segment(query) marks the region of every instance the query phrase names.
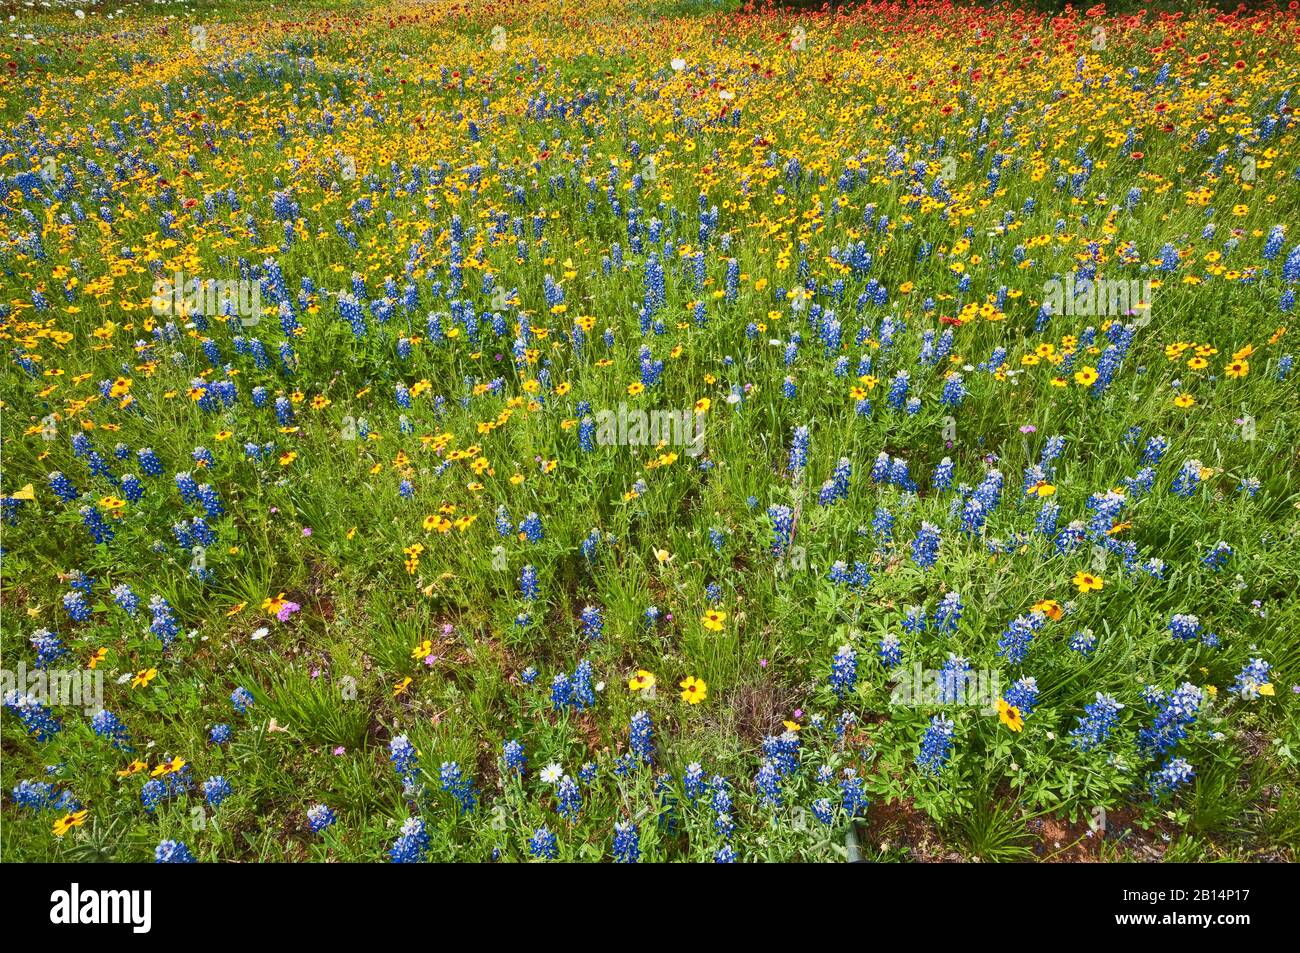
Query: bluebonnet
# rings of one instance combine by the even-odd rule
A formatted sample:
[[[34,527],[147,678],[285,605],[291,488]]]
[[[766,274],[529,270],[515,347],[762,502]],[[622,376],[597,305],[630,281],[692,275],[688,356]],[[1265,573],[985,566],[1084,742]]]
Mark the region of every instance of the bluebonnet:
[[[169,647],[179,633],[179,625],[167,600],[159,595],[155,594],[150,599],[149,608],[152,618],[150,630],[162,643],[164,650]]]
[[[251,693],[245,688],[241,686],[235,689],[231,694],[230,699],[232,706],[236,712],[241,714],[246,713],[249,707],[254,703],[254,699]]]
[[[61,471],[53,471],[46,477],[53,492],[63,502],[71,502],[79,496],[78,492],[69,479]]]
[[[800,425],[794,429],[788,465],[787,469],[791,472],[799,472],[806,466],[808,453],[809,433],[808,427]]]
[[[1044,500],[1039,513],[1035,521],[1035,532],[1050,538],[1056,536],[1060,505],[1050,500]]]
[[[530,512],[521,522],[519,526],[519,530],[522,535],[527,541],[535,543],[541,540],[544,534],[542,524],[540,518],[536,512]]]
[[[900,641],[895,634],[886,634],[880,641],[878,649],[878,656],[883,666],[889,669],[895,668],[902,663],[903,655]]]
[[[653,744],[652,739],[653,731],[649,713],[643,710],[637,712],[631,717],[629,731],[629,745],[632,753],[643,762],[649,763],[653,761]]]
[[[951,487],[954,476],[954,466],[952,460],[948,457],[944,457],[936,467],[931,478],[931,486],[937,490],[946,490]]]
[[[417,863],[425,861],[430,845],[430,839],[426,831],[424,823],[420,818],[412,817],[404,822],[399,835],[388,851],[392,863]]]
[[[889,509],[883,506],[877,506],[874,512],[872,522],[872,529],[883,545],[891,542],[893,537],[892,532],[896,519]]]
[[[603,631],[603,619],[599,608],[593,605],[588,605],[581,611],[581,621],[584,633],[590,640],[597,640],[601,638]]]
[[[705,784],[704,773],[699,762],[693,762],[687,766],[683,776],[683,785],[688,799],[693,803],[699,799],[705,792]]]
[[[177,473],[174,478],[175,484],[183,500],[188,503],[198,502],[198,485],[191,474],[187,471]]]
[[[555,860],[558,856],[558,845],[556,835],[543,826],[535,829],[534,833],[528,843],[530,855],[536,858]]]
[[[1090,655],[1095,649],[1097,641],[1096,636],[1089,630],[1081,630],[1074,633],[1070,641],[1069,646],[1071,650],[1085,656]]]
[[[115,536],[115,531],[104,520],[97,507],[93,505],[85,505],[80,508],[79,513],[86,528],[90,534],[95,544],[105,544],[112,541]]]
[[[1038,689],[1036,681],[1033,677],[1022,677],[1014,682],[1004,695],[1004,699],[1007,704],[1017,709],[1022,717],[1027,718],[1033,711],[1037,704],[1038,696]]]
[[[205,483],[197,487],[196,491],[199,503],[204,507],[208,519],[217,519],[224,514],[224,505],[218,493],[210,485]]]
[[[840,458],[830,478],[823,485],[819,493],[818,501],[822,505],[829,505],[847,497],[851,475],[851,462],[846,458]]]
[[[133,751],[131,736],[126,726],[117,715],[106,709],[101,709],[91,720],[91,726],[96,735],[107,739],[113,748],[128,752]]]
[[[1159,689],[1149,688],[1145,693],[1146,700],[1156,708],[1156,714],[1151,724],[1142,728],[1138,735],[1138,748],[1145,755],[1153,758],[1168,751],[1186,736],[1188,730],[1195,721],[1204,700],[1204,694],[1201,689],[1189,683],[1185,683],[1168,695]]]
[[[788,730],[779,735],[770,735],[765,737],[762,743],[762,749],[766,759],[772,762],[780,776],[784,776],[797,770],[799,762],[800,739],[796,732]]]
[[[1019,664],[1024,658],[1034,634],[1042,628],[1046,621],[1046,616],[1040,612],[1034,611],[1017,617],[1010,623],[999,638],[997,654],[1006,658],[1012,664]]]
[[[636,863],[640,856],[638,828],[633,824],[625,821],[615,822],[614,828],[613,851],[615,862],[622,863]]]
[[[137,459],[140,465],[141,470],[146,476],[155,477],[163,474],[163,466],[160,460],[151,448],[147,447],[137,450]]]
[[[864,791],[862,779],[857,777],[853,769],[846,769],[846,777],[840,781],[841,797],[841,805],[846,815],[850,817],[857,817],[867,808],[869,803]]]
[[[856,654],[852,647],[846,644],[841,646],[832,660],[830,679],[830,685],[837,696],[841,698],[852,692],[856,684],[857,676],[857,661]]]
[[[580,789],[571,776],[565,774],[556,786],[556,807],[557,813],[571,824],[576,823],[582,806],[583,801]]]
[[[140,795],[142,805],[148,813],[153,814],[160,802],[189,793],[193,786],[191,765],[184,764],[177,770],[167,772],[156,778],[150,778],[143,786]]]
[[[1217,571],[1226,565],[1233,552],[1229,544],[1221,540],[1208,550],[1202,560],[1203,564]]]
[[[1063,554],[1071,552],[1083,544],[1086,537],[1083,522],[1075,520],[1060,530],[1057,534],[1054,544],[1057,551]]]
[[[890,481],[892,472],[890,455],[883,451],[878,454],[869,474],[872,481],[876,483],[887,483]]]
[[[69,791],[56,788],[52,783],[45,781],[22,780],[11,790],[11,798],[18,807],[36,811],[52,810],[59,811],[76,811],[80,809],[80,804]]]
[[[1174,638],[1181,641],[1188,641],[1199,640],[1208,645],[1217,644],[1217,637],[1205,630],[1199,618],[1195,615],[1183,613],[1172,615],[1167,627]]]
[[[910,380],[910,373],[905,370],[899,370],[892,379],[886,400],[890,407],[897,410],[902,408],[907,399]]]
[[[814,800],[811,805],[811,808],[815,818],[822,823],[829,826],[833,820],[833,805],[829,799],[824,797]]]
[[[1171,758],[1159,769],[1151,774],[1148,787],[1150,793],[1155,800],[1161,800],[1177,788],[1191,781],[1195,773],[1191,765],[1185,760],[1181,758]]]
[[[1266,686],[1270,685],[1269,676],[1272,665],[1260,658],[1251,658],[1237,675],[1232,689],[1233,693],[1237,695],[1244,700],[1253,700],[1261,695]]]
[[[138,595],[126,584],[120,584],[113,587],[110,594],[116,604],[131,616],[135,616],[139,609],[141,601]]]
[[[951,590],[945,594],[936,607],[933,614],[933,620],[934,630],[942,632],[955,632],[958,627],[964,607],[961,598],[960,593],[955,590]]]
[[[389,747],[389,760],[406,787],[413,787],[417,781],[419,772],[418,754],[414,746],[406,735],[402,734],[391,739]]]
[[[768,508],[768,514],[773,523],[773,533],[774,537],[771,549],[774,556],[783,556],[791,541],[791,535],[793,528],[793,510],[789,507],[782,504],[776,504]]]
[[[1201,461],[1192,459],[1183,464],[1171,485],[1171,491],[1180,496],[1191,496],[1201,481],[1200,475],[1202,468]]]
[[[320,833],[336,822],[336,815],[329,807],[323,804],[318,804],[308,809],[307,814],[310,830],[314,833]]]
[[[506,769],[521,775],[526,771],[527,759],[522,743],[515,738],[503,744],[502,761]]]
[[[1109,695],[1097,692],[1095,701],[1085,706],[1084,715],[1078,717],[1078,723],[1071,733],[1074,744],[1081,750],[1087,751],[1100,746],[1111,734],[1118,723],[1119,713],[1125,706]]]
[[[155,863],[195,863],[196,860],[186,845],[182,842],[168,839],[159,843],[155,850]]]
[[[714,775],[709,782],[709,786],[712,791],[710,802],[710,808],[715,812],[714,827],[715,833],[725,838],[729,838],[734,831],[735,827],[731,814],[732,810],[732,800],[726,779],[718,775]]]
[[[455,761],[441,763],[440,776],[441,787],[443,791],[450,794],[456,803],[458,811],[463,814],[471,813],[475,810],[478,799],[478,795],[471,779],[465,778],[459,765]]]
[[[939,400],[946,406],[956,408],[960,406],[967,393],[963,381],[962,375],[956,372],[951,372],[946,378]]]
[[[594,561],[598,554],[598,548],[602,538],[599,530],[593,528],[581,544],[581,550],[585,559],[589,561]]]
[[[948,704],[961,703],[965,698],[967,685],[975,680],[968,659],[950,652],[948,657],[937,676],[938,700],[940,704]]]
[[[551,685],[551,700],[553,706],[557,711],[572,703],[572,683],[570,677],[565,673],[561,672],[554,676]]]
[[[203,783],[202,788],[207,803],[214,808],[218,807],[232,792],[231,785],[225,777],[217,775],[209,778]]]
[[[771,759],[764,759],[754,779],[755,786],[765,806],[774,809],[780,806],[782,802],[780,775]]]
[[[69,656],[70,653],[58,636],[49,630],[43,628],[35,631],[29,638],[30,643],[37,653],[35,664],[36,668],[46,668],[52,663]]]
[[[934,775],[940,773],[946,765],[951,755],[954,726],[953,722],[941,714],[935,714],[932,718],[924,733],[915,763],[923,772]]]
[[[34,695],[11,690],[3,697],[3,707],[18,717],[30,735],[38,741],[46,741],[61,730],[62,726],[49,709]]]
[[[941,543],[941,536],[939,528],[927,522],[923,522],[912,544],[911,549],[913,561],[923,569],[930,569],[937,560]]]
[[[531,565],[525,565],[521,571],[520,580],[520,586],[522,597],[527,600],[533,600],[537,599],[539,591],[536,568]]]
[[[593,668],[591,662],[587,659],[583,659],[577,665],[571,680],[572,692],[571,704],[580,710],[590,707],[596,703],[592,684],[593,678]]]

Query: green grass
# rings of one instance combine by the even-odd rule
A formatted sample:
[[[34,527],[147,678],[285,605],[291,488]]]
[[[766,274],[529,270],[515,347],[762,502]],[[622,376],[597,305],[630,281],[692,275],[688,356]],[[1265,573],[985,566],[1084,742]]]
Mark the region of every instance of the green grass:
[[[563,860],[610,860],[616,821],[636,824],[643,861],[711,861],[728,842],[742,861],[841,862],[847,825],[840,780],[861,779],[860,842],[868,860],[1292,859],[1300,838],[1297,463],[1300,416],[1280,302],[1295,231],[1267,258],[1267,234],[1300,208],[1295,120],[1262,130],[1300,71],[1277,12],[1258,32],[1194,15],[1166,58],[1154,18],[1135,28],[1110,19],[1106,48],[1089,48],[1092,20],[1075,20],[1068,49],[1047,21],[1014,22],[1007,10],[746,14],[737,3],[544,3],[499,7],[299,1],[279,8],[217,0],[174,7],[127,3],[21,16],[11,73],[0,90],[0,277],[4,342],[1,492],[35,488],[3,531],[0,640],[5,670],[34,665],[33,631],[53,630],[78,670],[103,648],[104,705],[127,724],[136,750],[114,750],[81,710],[56,708],[63,730],[41,743],[4,712],[0,846],[6,860],[148,860],[162,839],[183,840],[201,861],[382,861],[409,816],[424,820],[430,860],[527,860],[534,830],[548,825]],[[154,271],[233,279],[276,261],[301,327],[287,374],[275,310],[250,329],[213,320],[159,340],[147,321]],[[1089,501],[1141,472],[1148,438],[1168,437],[1149,492],[1129,493],[1115,537],[1166,566],[1158,579],[1034,531],[1043,503],[1021,489],[1052,435],[1067,437],[1051,480],[1062,526],[1090,519]],[[1102,277],[1163,280],[1109,387],[1082,387],[1072,373],[1100,363],[1110,318],[1059,315],[1035,328],[1046,282],[1094,257]],[[906,668],[938,669],[953,652],[1007,688],[1032,675],[1040,694],[1020,733],[978,707],[897,704],[877,647],[890,634],[901,637]],[[578,405],[685,409],[709,398],[705,449],[580,445]],[[1154,716],[1141,691],[1190,682],[1208,694],[1189,735],[1158,759],[1137,742]],[[216,809],[196,790],[146,811],[140,796],[149,773],[175,756],[233,789]],[[200,578],[172,526],[205,513],[176,493],[179,470],[221,494]],[[115,518],[101,498],[124,493],[73,450],[80,431],[119,478],[149,445],[165,467]],[[21,808],[9,793],[23,780],[49,780],[88,811],[86,822],[56,837],[58,811]],[[800,724],[798,765],[769,804],[754,778],[786,721]],[[356,271],[373,302],[395,281],[392,315],[356,337],[338,307]],[[1093,752],[1071,744],[1071,731],[1100,691],[1125,704],[1113,736]],[[955,327],[949,366],[922,363],[923,333],[1004,290],[1003,307]],[[962,533],[959,496],[997,467],[1006,483],[982,533]],[[843,318],[843,343],[826,353],[816,325],[789,298],[803,260],[818,306]],[[595,768],[575,823],[560,817],[544,767]],[[1004,629],[1046,599],[1062,604],[1017,663],[998,650]],[[695,802],[683,776],[692,763],[728,781],[734,834],[720,835],[709,792]],[[588,708],[556,710],[549,686],[586,658],[600,687]],[[667,259],[662,333],[641,330],[646,250]],[[955,632],[905,630],[906,607],[934,608],[952,590],[966,607]],[[928,725],[940,713],[954,720],[952,756],[935,776],[915,764]],[[472,302],[481,335],[430,340],[426,315],[453,307]],[[682,248],[699,249],[700,196],[720,209],[699,287]],[[627,766],[630,719],[643,710],[653,721],[654,765]],[[1148,779],[1173,754],[1194,766],[1194,780],[1156,801]],[[90,622],[73,622],[62,604],[74,569],[93,577]],[[188,395],[196,377],[235,382],[236,403],[206,411]],[[1269,662],[1272,695],[1240,699],[1233,682],[1252,657]],[[916,163],[927,195],[945,155],[956,160],[948,197],[924,209],[911,191]],[[453,761],[478,791],[475,811],[459,812],[438,774]],[[405,791],[388,758],[400,734],[420,751],[417,785]],[[880,452],[907,460],[916,494],[871,479]],[[155,593],[172,606],[181,632],[165,652],[145,606]],[[1219,647],[1174,640],[1166,627],[1174,613],[1196,613]],[[841,699],[830,687],[832,658],[847,643],[857,654],[856,684]],[[66,193],[20,187],[49,155],[73,180]],[[937,564],[919,567],[910,546],[923,520],[943,531]],[[791,552],[775,558],[772,505],[799,512]],[[822,506],[817,494],[842,457],[853,465],[847,499]],[[466,229],[462,290],[448,293],[452,216]],[[890,378],[906,368],[918,413],[889,408]],[[872,358],[871,413],[850,396],[861,354]],[[633,398],[643,345],[664,365],[660,381]],[[97,504],[115,538],[95,545],[77,509]],[[1191,496],[1172,492],[1180,467],[1195,458],[1207,474]],[[870,570],[864,592],[828,578],[838,560]],[[271,201],[282,190],[299,204],[288,246]],[[502,769],[502,744],[518,738],[529,760],[522,779]],[[860,240],[874,257],[868,272],[841,268],[834,259]],[[961,372],[967,393],[958,410],[939,401],[948,371]],[[134,618],[113,603],[114,585],[128,584],[145,604]],[[788,470],[793,431],[812,434],[803,471]],[[132,378],[130,408],[98,395],[115,377]],[[1248,70],[1196,56],[1237,42]],[[1021,29],[1052,54],[1019,69]],[[708,682],[706,701],[688,706],[677,683],[689,676]],[[261,604],[282,592],[302,610],[281,622]],[[85,499],[61,503],[48,479],[63,471]],[[305,811],[326,803],[338,822],[315,835]],[[533,330],[525,360],[511,360],[523,315]],[[1106,583],[1081,595],[1070,579],[1091,567]],[[1101,810],[1123,836],[1081,834]],[[1225,376],[1231,355],[1250,344],[1248,375]],[[1221,539],[1233,553],[1217,572],[1202,557]],[[584,634],[584,607],[601,608],[602,637]],[[639,668],[657,676],[653,695],[627,688]],[[896,519],[887,544],[871,526],[880,507]],[[537,543],[516,534],[529,512],[545,526]],[[607,197],[611,156],[620,164],[617,214]],[[440,517],[475,517],[465,530],[425,529]],[[944,457],[957,468],[952,490],[932,478]],[[235,337],[261,339],[269,360],[262,366]],[[524,567],[537,570],[539,598],[521,596]],[[548,307],[547,278],[563,286],[565,311]],[[276,421],[275,397],[292,401],[293,429]],[[634,250],[625,210],[636,204],[642,230]],[[1091,655],[1069,648],[1084,629],[1098,639]],[[579,315],[594,321],[580,348],[571,333]],[[519,293],[503,308],[481,281]],[[1092,172],[1071,195],[1081,148]],[[242,685],[255,699],[245,714],[229,698]],[[793,26],[806,26],[807,49],[788,49]],[[1165,244],[1180,250],[1175,270],[1158,266]],[[883,282],[888,304],[855,304]],[[653,154],[656,179],[628,187]],[[727,613],[719,632],[702,624],[713,606]],[[882,345],[886,314],[907,327]],[[208,741],[215,724],[232,726],[228,745]],[[429,386],[399,407],[395,387]],[[1259,158],[1258,178],[1243,177],[1242,155]],[[991,190],[992,154],[1009,156]],[[730,258],[743,276],[724,296]],[[409,573],[404,549],[425,547]]]

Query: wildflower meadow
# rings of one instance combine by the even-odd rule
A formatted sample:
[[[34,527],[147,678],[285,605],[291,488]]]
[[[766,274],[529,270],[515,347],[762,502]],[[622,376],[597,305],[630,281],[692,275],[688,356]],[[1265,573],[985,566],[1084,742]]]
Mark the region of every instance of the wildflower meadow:
[[[0,360],[3,686],[0,851],[16,862],[520,862],[1293,861],[1300,841],[1300,410],[1292,325],[1300,283],[1300,6],[973,4],[936,0],[788,5],[712,0],[119,0],[102,3],[0,3]]]

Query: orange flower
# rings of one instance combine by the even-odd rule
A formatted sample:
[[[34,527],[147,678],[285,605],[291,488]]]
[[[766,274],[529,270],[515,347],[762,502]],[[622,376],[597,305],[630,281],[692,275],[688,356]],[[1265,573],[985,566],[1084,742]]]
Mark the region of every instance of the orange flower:
[[[1060,603],[1055,600],[1043,600],[1033,605],[1032,610],[1041,613],[1056,622],[1064,616],[1064,610]]]

